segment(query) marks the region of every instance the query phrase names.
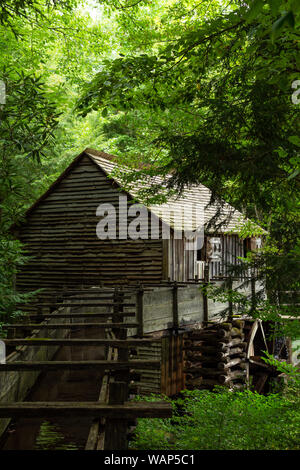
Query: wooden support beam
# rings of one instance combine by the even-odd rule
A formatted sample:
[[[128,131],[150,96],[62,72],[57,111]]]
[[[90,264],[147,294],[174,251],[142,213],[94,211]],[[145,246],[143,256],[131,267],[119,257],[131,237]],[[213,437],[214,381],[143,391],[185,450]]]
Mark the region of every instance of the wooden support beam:
[[[186,340],[185,343],[184,350],[205,352],[209,353],[210,352],[214,353],[214,351],[218,351],[229,352],[231,347],[240,347],[245,349],[248,344],[240,338],[235,338],[228,342],[225,342],[226,338],[219,339],[217,337],[214,342],[212,339],[209,344],[199,340],[195,346],[194,341]]]
[[[258,393],[262,393],[264,387],[269,377],[268,371],[264,373],[260,373],[257,381],[254,386],[255,391]]]
[[[104,450],[123,450],[127,449],[128,445],[127,436],[127,421],[116,414],[108,419],[106,419],[105,426],[105,435]],[[122,406],[126,399],[128,392],[128,384],[125,382],[111,382],[109,385],[109,406]]]
[[[178,286],[176,281],[175,280],[173,287],[173,296],[172,301],[173,299],[173,306],[172,304],[173,310],[173,326],[177,331],[179,327],[178,302]]]
[[[49,324],[45,323],[29,324],[24,323],[18,324],[2,324],[2,329],[38,329],[42,328],[51,329],[60,329],[83,328],[136,328],[139,324],[135,322],[129,323],[109,323],[103,322],[101,323],[53,323]]]
[[[238,357],[231,360],[227,363],[221,362],[218,364],[218,369],[223,370],[229,369],[237,365],[239,365],[239,367],[246,368],[245,358],[241,357]]]
[[[236,379],[242,379],[246,377],[246,370],[235,370],[229,372],[225,375],[220,375],[218,378],[219,382],[223,384],[229,383]]]
[[[54,301],[54,303],[47,303],[35,304],[31,305],[32,308],[55,307],[83,307],[83,308],[87,307],[91,307],[106,306],[113,307],[115,304],[112,302],[107,302],[97,301],[92,303],[90,302],[84,302],[85,298],[81,303],[71,302],[58,303],[57,305]],[[134,303],[123,302],[118,305],[121,305],[125,307],[136,307],[135,303]]]
[[[89,433],[85,448],[85,450],[104,450],[105,430],[105,418],[98,419],[94,417]],[[108,371],[103,377],[98,401],[104,403],[108,402],[109,387],[110,375]],[[107,361],[117,360],[118,351],[114,348],[109,347],[108,350],[106,360]],[[113,333],[109,332],[110,337],[113,337]]]
[[[129,396],[128,394],[129,372],[129,367],[128,369],[114,374],[115,381],[125,383],[125,396],[124,401],[127,401]],[[115,338],[121,340],[127,340],[127,329],[119,328],[112,330],[115,335]],[[128,348],[118,348],[118,360],[126,362],[129,360],[129,353]],[[118,314],[123,312],[123,306],[117,305],[114,310],[114,315],[112,319],[113,322],[120,322],[123,318]],[[122,292],[118,291],[115,298],[117,300],[122,298]],[[138,328],[139,330],[139,325]]]
[[[70,288],[70,289],[66,287],[66,288],[59,290],[51,289],[51,293],[45,293],[45,296],[49,295],[59,297],[65,297],[70,295],[75,296],[83,294],[92,294],[90,295],[96,294],[99,296],[103,295],[108,296],[108,295],[113,296],[114,292],[114,288],[112,286],[111,288],[107,287],[99,287],[99,288],[88,286],[90,287],[84,288],[74,289]],[[125,293],[131,292],[131,288],[126,288]],[[40,294],[43,295],[43,293]]]
[[[205,326],[207,324],[209,319],[208,304],[208,298],[205,292],[203,294],[203,318]],[[203,286],[206,287],[208,286],[209,280],[209,265],[207,264],[205,264],[204,269],[204,281]]]
[[[143,336],[143,325],[144,327],[143,320],[143,302],[144,290],[141,284],[137,293],[137,320],[139,324],[138,331],[138,336],[141,337]]]
[[[112,304],[113,302],[113,295],[107,296],[101,296],[101,294],[97,295],[87,295],[89,296],[81,295],[77,295],[54,297],[57,299],[52,301],[52,300],[54,296],[53,295],[49,296],[45,295],[42,299],[41,296],[38,301],[35,303],[33,301],[33,305],[42,305],[49,304],[54,305],[58,304],[60,305],[66,302],[80,301],[83,302],[91,300],[102,301],[100,302],[109,300]],[[128,295],[124,295],[124,299],[130,299],[131,295],[126,294]],[[86,295],[90,293],[85,292]]]
[[[93,369],[102,372],[108,370],[133,370],[142,368],[145,369],[160,369],[160,360],[145,360],[117,361],[95,360],[93,361],[38,361],[34,362],[24,361],[13,361],[2,364],[0,364],[0,371],[19,371],[44,370],[48,371],[51,370],[70,370]]]
[[[255,312],[256,308],[257,301],[256,296],[256,289],[254,273],[252,273],[251,280],[251,312],[252,314]]]
[[[61,312],[63,313],[34,314],[30,315],[26,315],[26,319],[34,320],[54,318],[87,318],[92,317],[90,318],[107,317],[111,316],[114,314],[111,312],[90,313],[84,312],[86,313],[67,313]],[[123,312],[122,316],[127,317],[133,317],[137,314],[136,313],[131,311],[129,312]]]
[[[72,302],[74,299],[74,301],[78,301],[85,302],[86,300],[90,300],[103,301],[110,300],[112,304],[114,303],[114,299],[113,294],[110,296],[87,296],[89,297],[83,296],[71,296],[70,298],[64,299],[64,302],[69,301]],[[125,299],[129,299],[132,297],[129,295],[125,295],[125,293],[122,299],[122,303],[124,300]],[[63,303],[62,301],[58,302],[55,302],[60,304]]]
[[[227,282],[228,284],[229,295],[228,308],[228,321],[232,321],[233,317],[233,307],[232,296],[233,282],[231,277],[229,277]]]
[[[98,402],[19,402],[15,403],[0,403],[0,418],[19,417],[31,418],[36,417],[48,418],[53,417],[96,417],[94,416],[124,419],[131,419],[135,417],[146,418],[168,418],[172,416],[172,406],[164,402],[127,402],[123,404],[105,404]]]
[[[152,338],[143,338],[145,339],[131,338],[126,340],[110,339],[102,338],[104,339],[61,339],[39,338],[25,338],[23,339],[4,339],[5,344],[11,346],[18,346],[22,345],[33,346],[101,346],[126,347],[130,347],[141,346],[154,341],[159,341],[159,338],[156,339]]]

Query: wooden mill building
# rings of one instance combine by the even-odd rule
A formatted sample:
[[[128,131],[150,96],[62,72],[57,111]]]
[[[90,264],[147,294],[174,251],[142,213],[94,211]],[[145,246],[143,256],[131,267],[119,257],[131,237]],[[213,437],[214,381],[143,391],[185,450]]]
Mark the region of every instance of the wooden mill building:
[[[176,229],[174,222],[167,216],[167,212],[175,213],[187,209],[191,209],[195,203],[202,204],[206,226],[218,212],[216,205],[210,205],[211,191],[203,185],[190,187],[178,198],[172,197],[160,207],[154,205],[147,207],[149,218],[160,211],[160,223],[169,224],[171,236],[169,240],[162,239],[160,228],[158,238],[100,240],[96,233],[96,227],[100,219],[95,213],[99,204],[112,204],[118,209],[120,195],[126,196],[131,203],[135,202],[135,190],[123,190],[119,178],[110,174],[118,167],[113,156],[87,148],[77,157],[51,186],[26,213],[25,221],[15,228],[16,235],[25,245],[28,254],[32,257],[17,278],[17,288],[22,291],[30,291],[38,288],[59,289],[64,286],[89,285],[124,283],[158,283],[164,279],[183,281],[192,280],[197,274],[201,279],[204,262],[214,261],[214,249],[218,251],[215,261],[217,269],[213,268],[211,276],[223,275],[226,264],[238,263],[238,257],[244,255],[246,250],[252,247],[255,239],[241,240],[233,230],[244,220],[240,213],[227,204],[222,207],[222,215],[218,215],[218,222],[222,217],[228,221],[221,228],[206,230],[204,244],[200,249],[186,251],[185,246],[187,242],[186,238],[178,239],[174,236]]]
[[[162,367],[156,371],[140,370],[143,392],[174,394],[183,389],[185,385],[184,367],[191,369],[188,379],[193,387],[193,360],[199,361],[190,350],[184,355],[184,350],[198,340],[199,327],[228,309],[230,319],[233,313],[232,302],[227,305],[208,298],[195,282],[195,278],[203,279],[205,270],[207,281],[207,266],[216,284],[226,280],[228,266],[239,264],[246,251],[255,247],[256,238],[244,240],[238,237],[238,229],[245,220],[241,214],[225,202],[221,207],[211,203],[211,191],[201,184],[187,188],[178,196],[171,196],[162,205],[144,204],[143,211],[148,224],[141,229],[139,237],[127,237],[128,226],[135,218],[130,210],[139,199],[139,188],[164,187],[164,180],[157,178],[134,183],[134,187],[122,184],[122,172],[129,170],[116,163],[115,157],[88,148],[78,155],[60,176],[26,213],[24,222],[14,228],[15,234],[24,244],[30,259],[17,276],[16,285],[18,291],[32,291],[43,288],[40,299],[45,296],[42,308],[52,315],[57,307],[68,316],[70,307],[73,313],[86,315],[86,304],[90,313],[104,314],[95,299],[91,305],[84,303],[94,289],[84,289],[101,286],[100,291],[121,292],[112,288],[122,285],[122,293],[127,292],[131,306],[135,306],[135,312],[130,312],[124,306],[123,314],[135,313],[137,326],[129,328],[127,334],[131,337],[148,335],[149,342],[144,346],[136,348],[137,358],[158,359]],[[109,207],[114,209],[116,218],[115,237],[99,238],[98,227],[105,218],[105,207],[109,213]],[[185,232],[180,239],[178,223],[179,217],[185,210],[190,215],[187,229],[194,232],[194,249],[187,249],[191,241]],[[121,215],[120,197],[129,202],[126,225]],[[204,232],[196,232],[199,222],[194,212],[195,205],[201,209]],[[242,338],[244,333],[233,328],[234,343],[244,344]],[[231,279],[233,289],[240,286],[244,279]],[[73,304],[60,304],[65,293]],[[152,220],[157,222],[155,236],[152,236]],[[244,381],[245,369],[235,371],[236,376],[241,373]],[[74,292],[82,297],[79,302],[73,299]],[[40,312],[40,300],[35,307]],[[185,344],[185,334],[191,335]],[[170,236],[164,238],[166,228]],[[68,290],[60,295],[63,288]]]

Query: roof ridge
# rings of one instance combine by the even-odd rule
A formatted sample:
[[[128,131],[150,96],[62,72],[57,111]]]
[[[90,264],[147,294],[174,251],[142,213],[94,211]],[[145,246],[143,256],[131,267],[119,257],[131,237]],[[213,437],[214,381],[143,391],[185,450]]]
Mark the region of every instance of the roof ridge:
[[[118,157],[114,155],[101,151],[87,147],[87,148],[82,152],[90,154],[93,156],[100,157],[105,159],[109,161],[114,161],[112,162],[118,163],[117,160]]]

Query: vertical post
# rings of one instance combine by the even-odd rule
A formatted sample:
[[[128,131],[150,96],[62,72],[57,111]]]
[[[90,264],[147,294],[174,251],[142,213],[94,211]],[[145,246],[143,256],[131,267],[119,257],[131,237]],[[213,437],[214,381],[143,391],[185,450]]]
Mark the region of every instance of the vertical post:
[[[172,287],[173,299],[173,328],[177,331],[179,327],[178,305],[178,286],[176,281],[174,281],[173,288]]]
[[[137,292],[137,311],[138,331],[138,335],[139,337],[143,337],[144,332],[143,327],[143,302],[144,290],[141,284],[140,285]]]
[[[178,286],[175,280],[172,288],[173,298],[173,322],[174,334],[172,331],[169,337],[170,351],[171,378],[171,386],[172,394],[177,394],[177,379],[178,367],[177,346],[178,330],[179,326],[178,305]]]
[[[127,433],[128,424],[127,420],[115,418],[107,419],[105,423],[105,437],[104,450],[126,450],[128,446]],[[129,368],[127,370],[123,370],[115,373],[109,385],[109,404],[122,404],[128,400]],[[122,302],[124,298],[124,294],[121,289],[115,288],[113,299],[113,312],[112,319],[113,323],[122,323],[124,319]],[[120,327],[122,328],[115,328],[112,330],[116,338],[126,340],[127,336],[127,329]],[[129,352],[127,347],[124,348],[118,347],[118,361],[128,361]]]
[[[204,268],[204,282],[203,284],[205,288],[205,292],[203,294],[203,314],[204,324],[207,324],[208,322],[209,317],[208,306],[208,300],[207,296],[206,289],[209,283],[209,266],[207,263]]]
[[[233,308],[232,295],[233,281],[231,276],[229,276],[228,281],[229,299],[228,321],[232,321],[233,317]]]
[[[124,382],[126,386],[126,394],[125,398],[127,401],[129,394],[129,379],[130,371],[129,367],[125,369],[114,374],[115,380],[118,381]],[[118,348],[118,360],[121,361],[128,362],[129,358],[129,351],[127,347],[121,348],[122,347]],[[125,328],[120,328],[118,334],[116,335],[117,339],[126,340],[127,338],[127,329]]]
[[[209,281],[209,263],[206,263],[204,267],[204,281],[208,283]]]
[[[122,287],[118,290],[116,287],[114,295],[114,309],[113,322],[123,323],[124,319],[123,312],[123,307],[122,303],[124,299],[124,292],[122,292]],[[129,369],[114,373],[115,380],[118,381],[125,382],[126,387],[125,398],[127,401],[128,397]],[[127,362],[129,359],[129,352],[127,347],[123,348],[119,347],[118,350],[118,360]],[[118,339],[127,340],[127,328],[121,327],[113,330],[116,338]]]

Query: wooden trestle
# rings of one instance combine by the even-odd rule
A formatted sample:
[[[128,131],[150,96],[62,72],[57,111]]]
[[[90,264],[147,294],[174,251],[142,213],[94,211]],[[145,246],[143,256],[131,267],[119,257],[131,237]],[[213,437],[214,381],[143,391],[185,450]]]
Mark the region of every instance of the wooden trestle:
[[[71,370],[93,369],[105,373],[100,390],[98,402],[26,402],[0,403],[0,417],[31,417],[82,416],[90,416],[94,418],[87,441],[86,449],[122,450],[128,448],[128,441],[127,437],[129,425],[138,417],[163,418],[172,417],[172,406],[165,402],[135,402],[129,401],[130,387],[132,376],[136,369],[160,369],[160,360],[131,360],[128,350],[154,342],[153,338],[127,338],[127,329],[139,326],[135,321],[129,323],[124,321],[125,317],[136,316],[135,311],[125,312],[124,307],[136,307],[135,303],[126,302],[127,297],[126,291],[117,288],[103,291],[97,291],[97,295],[89,296],[90,290],[81,290],[80,293],[88,296],[78,298],[78,291],[68,293],[77,295],[64,302],[39,304],[34,305],[38,310],[36,315],[28,315],[25,322],[5,325],[10,337],[4,340],[7,345],[16,347],[25,345],[29,347],[40,346],[106,346],[106,361],[19,361],[0,364],[0,371],[24,371],[35,370],[46,371],[62,369]],[[71,330],[75,328],[104,328],[106,333],[106,338],[83,339],[62,339],[30,337],[15,338],[21,334],[38,330],[42,327],[51,330],[60,329]],[[98,317],[104,317],[109,321],[96,323],[54,323],[40,322],[47,319],[66,319],[75,320],[79,318],[94,319]],[[68,313],[57,311],[61,307],[80,307],[86,309],[86,313]],[[87,313],[90,307],[105,307],[108,311],[97,313]],[[41,313],[40,308],[48,307],[55,309],[55,313]],[[31,322],[36,319],[36,323]]]

